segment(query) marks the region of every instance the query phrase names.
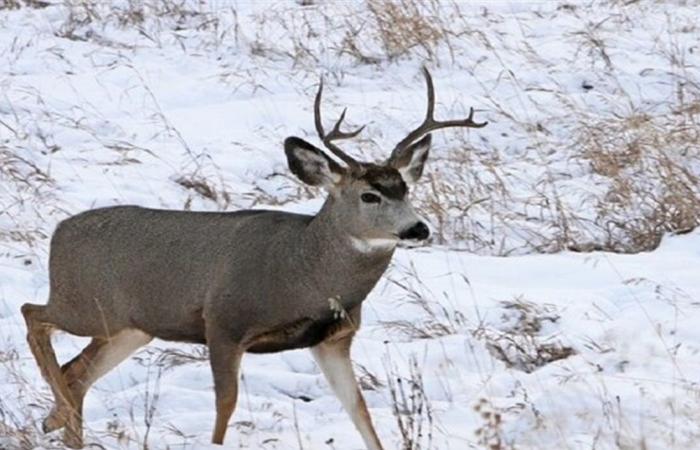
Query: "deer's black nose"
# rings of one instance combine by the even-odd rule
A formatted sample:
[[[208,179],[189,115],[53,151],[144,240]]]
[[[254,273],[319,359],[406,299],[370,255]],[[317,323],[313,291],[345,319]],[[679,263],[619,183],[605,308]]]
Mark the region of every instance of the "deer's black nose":
[[[424,222],[419,222],[411,227],[403,231],[399,235],[400,239],[424,240],[429,237],[430,233],[428,226]]]

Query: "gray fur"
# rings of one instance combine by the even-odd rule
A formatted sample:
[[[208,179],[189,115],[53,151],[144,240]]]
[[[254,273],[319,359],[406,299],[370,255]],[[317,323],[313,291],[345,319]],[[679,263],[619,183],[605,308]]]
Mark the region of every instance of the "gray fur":
[[[420,222],[407,199],[407,188],[396,167],[364,165],[353,171],[341,167],[320,150],[298,138],[288,138],[284,145],[291,171],[306,183],[325,187],[330,194],[320,211],[314,216],[273,211],[253,210],[225,213],[158,210],[131,206],[119,206],[86,211],[60,223],[52,237],[49,262],[50,294],[47,306],[26,304],[21,308],[28,326],[28,341],[43,375],[53,390],[56,403],[43,425],[46,432],[65,427],[64,442],[73,449],[82,447],[82,403],[89,384],[154,337],[166,340],[208,344],[213,374],[217,413],[212,442],[222,443],[237,400],[238,370],[243,352],[272,352],[312,346],[313,353],[370,449],[382,449],[352,370],[349,348],[360,321],[360,305],[386,270],[400,236],[423,236],[411,231]],[[50,331],[57,328],[78,335],[94,338],[78,357],[59,367],[50,342]],[[368,192],[376,196],[371,203],[361,200]]]
[[[48,314],[58,318],[64,330],[80,336],[110,336],[126,328],[135,328],[160,339],[206,343],[206,327],[216,327],[245,347],[253,345],[258,335],[304,320],[331,322],[333,315],[328,298],[337,298],[348,311],[363,300],[382,275],[391,257],[391,252],[365,254],[354,249],[350,241],[339,238],[332,198],[316,217],[271,211],[249,211],[229,213],[185,212],[148,209],[132,206],[124,206],[92,210],[70,218],[59,225],[52,240],[50,263],[51,294]]]

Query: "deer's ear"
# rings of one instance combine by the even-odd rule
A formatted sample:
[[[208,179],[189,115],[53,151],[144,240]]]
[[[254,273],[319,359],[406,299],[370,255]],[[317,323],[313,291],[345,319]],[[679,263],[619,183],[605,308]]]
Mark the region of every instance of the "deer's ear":
[[[295,137],[288,137],[284,143],[284,147],[290,169],[300,180],[309,185],[330,188],[339,183],[346,170],[319,149],[302,139]]]
[[[431,144],[431,135],[429,134],[419,141],[412,144],[404,149],[398,155],[393,155],[388,164],[398,170],[405,182],[411,184],[417,182],[422,175],[425,163],[428,157]]]

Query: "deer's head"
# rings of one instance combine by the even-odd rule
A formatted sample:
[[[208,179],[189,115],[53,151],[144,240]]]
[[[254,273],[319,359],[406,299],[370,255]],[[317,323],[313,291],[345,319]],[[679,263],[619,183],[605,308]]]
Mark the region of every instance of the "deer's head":
[[[429,237],[429,229],[415,211],[409,200],[409,187],[421,177],[429,153],[431,142],[430,132],[444,128],[454,127],[483,128],[487,123],[478,123],[473,120],[473,107],[466,119],[443,121],[434,120],[435,93],[430,73],[424,67],[423,71],[426,79],[428,102],[426,116],[422,124],[412,131],[396,145],[387,160],[380,163],[360,162],[341,150],[334,142],[357,136],[365,126],[344,133],[340,128],[345,117],[345,109],[330,132],[326,133],[321,120],[321,103],[323,84],[321,80],[314,104],[315,127],[319,137],[326,148],[346,164],[341,165],[323,151],[304,140],[297,137],[290,137],[285,140],[284,146],[290,169],[304,183],[325,188],[329,193],[330,211],[333,220],[359,245],[369,249],[377,247],[392,248],[398,241],[407,239],[424,240]]]

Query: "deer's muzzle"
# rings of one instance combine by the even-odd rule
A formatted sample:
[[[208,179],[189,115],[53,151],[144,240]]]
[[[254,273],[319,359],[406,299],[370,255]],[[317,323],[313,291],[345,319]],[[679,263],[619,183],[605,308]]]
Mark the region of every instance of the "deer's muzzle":
[[[403,231],[399,234],[399,238],[403,240],[426,240],[430,236],[430,232],[428,226],[422,222],[418,222],[409,228]]]

